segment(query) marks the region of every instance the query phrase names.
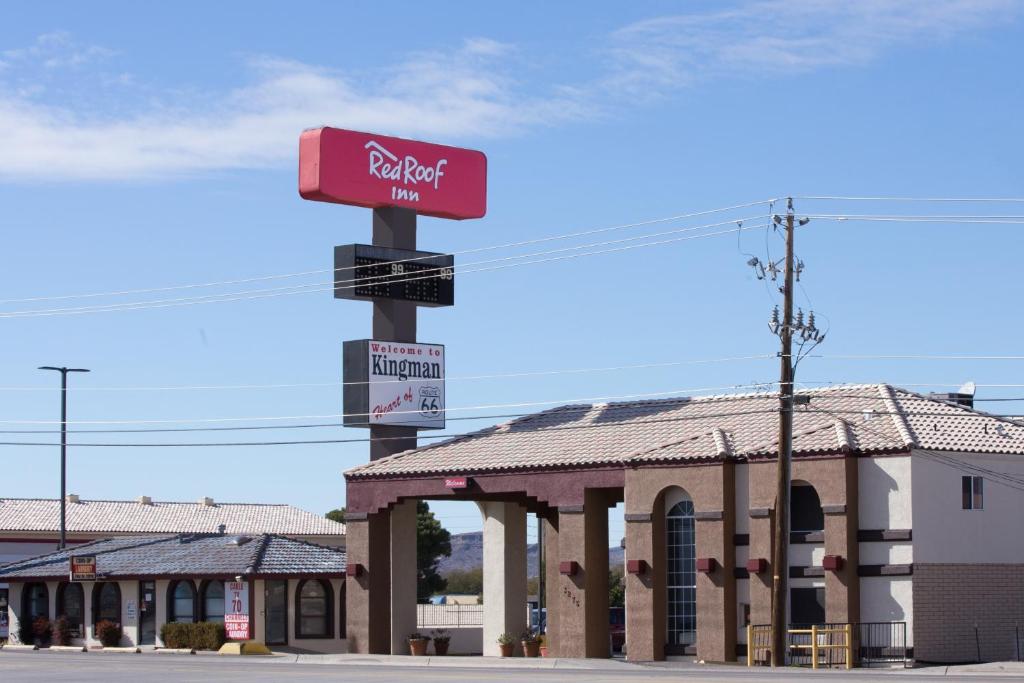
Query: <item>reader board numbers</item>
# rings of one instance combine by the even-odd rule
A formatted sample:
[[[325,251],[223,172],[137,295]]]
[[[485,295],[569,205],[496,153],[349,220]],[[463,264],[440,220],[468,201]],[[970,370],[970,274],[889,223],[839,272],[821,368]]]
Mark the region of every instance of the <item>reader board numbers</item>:
[[[335,246],[335,298],[373,301],[384,299],[404,301],[427,307],[449,306],[454,304],[454,259],[452,255],[358,244]]]

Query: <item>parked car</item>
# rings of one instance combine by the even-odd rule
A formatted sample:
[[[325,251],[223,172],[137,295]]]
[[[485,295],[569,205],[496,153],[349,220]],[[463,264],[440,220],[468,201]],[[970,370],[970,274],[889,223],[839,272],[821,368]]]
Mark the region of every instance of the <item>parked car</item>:
[[[609,632],[611,648],[612,652],[622,652],[625,642],[625,614],[624,607],[609,607]]]

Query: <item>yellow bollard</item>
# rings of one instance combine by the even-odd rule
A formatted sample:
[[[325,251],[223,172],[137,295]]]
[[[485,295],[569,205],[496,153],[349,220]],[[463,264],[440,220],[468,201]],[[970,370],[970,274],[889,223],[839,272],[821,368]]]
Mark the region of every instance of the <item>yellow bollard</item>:
[[[815,669],[819,668],[818,634],[816,625],[811,625],[811,640],[812,668]]]
[[[753,636],[753,626],[749,623],[746,628],[747,638],[747,666],[752,668],[754,660],[754,650],[755,642]]]
[[[852,669],[853,657],[852,625],[853,624],[848,623],[843,626],[844,627],[846,642],[846,669]]]

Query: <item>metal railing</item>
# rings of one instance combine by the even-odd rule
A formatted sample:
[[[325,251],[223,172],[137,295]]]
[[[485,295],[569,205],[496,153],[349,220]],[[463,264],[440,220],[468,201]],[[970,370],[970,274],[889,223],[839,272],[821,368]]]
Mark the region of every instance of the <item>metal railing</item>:
[[[866,666],[882,663],[901,663],[906,667],[909,662],[905,622],[864,622],[860,623],[836,623],[805,625],[795,625],[787,630],[787,664],[797,666],[851,668],[855,665]],[[748,625],[747,630],[747,666],[772,665],[771,642],[771,629],[769,625]]]
[[[483,625],[483,605],[472,605],[450,604],[437,605],[431,604],[417,604],[417,628],[446,627],[470,627]]]

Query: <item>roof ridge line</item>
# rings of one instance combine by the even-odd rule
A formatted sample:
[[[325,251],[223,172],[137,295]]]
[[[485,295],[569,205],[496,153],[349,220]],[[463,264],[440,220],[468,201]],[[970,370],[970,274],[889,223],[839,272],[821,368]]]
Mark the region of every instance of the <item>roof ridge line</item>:
[[[894,426],[903,440],[903,447],[917,447],[917,443],[912,434],[908,423],[893,394],[891,385],[886,384],[879,384],[878,389],[879,393],[885,404],[891,420]]]

